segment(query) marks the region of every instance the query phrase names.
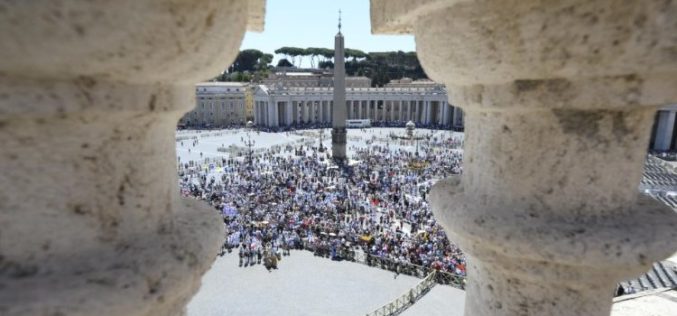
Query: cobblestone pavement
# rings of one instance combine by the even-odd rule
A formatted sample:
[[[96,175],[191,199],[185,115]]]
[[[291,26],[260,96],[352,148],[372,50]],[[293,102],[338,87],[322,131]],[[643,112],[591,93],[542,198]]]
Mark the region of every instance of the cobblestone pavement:
[[[436,285],[431,291],[421,298],[418,302],[407,309],[400,315],[403,316],[464,316],[465,291],[449,286]]]
[[[234,252],[216,260],[210,271],[203,278],[202,287],[187,307],[187,316],[260,315],[364,315],[397,297],[418,283],[419,279],[403,275],[394,278],[394,273],[356,263],[331,261],[325,258],[314,257],[309,251],[294,251],[279,263],[279,269],[269,272],[261,265],[244,268],[238,268],[238,257]],[[415,305],[429,301],[430,309],[420,307],[421,314],[408,313],[405,315],[438,315],[428,311],[443,308],[448,311],[449,302],[463,302],[463,291],[437,285],[428,295],[433,295],[431,301],[425,298]],[[463,304],[453,309],[462,311]],[[460,298],[448,298],[448,294]],[[445,303],[439,306],[440,301]]]

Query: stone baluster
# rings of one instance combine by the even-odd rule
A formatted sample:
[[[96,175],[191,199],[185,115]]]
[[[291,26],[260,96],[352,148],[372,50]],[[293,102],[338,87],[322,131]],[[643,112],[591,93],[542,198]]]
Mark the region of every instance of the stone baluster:
[[[676,250],[677,216],[669,207],[638,192],[652,124],[657,107],[677,102],[677,59],[672,52],[677,51],[677,2],[651,0],[621,3],[614,1],[441,1],[371,0],[373,33],[414,33],[421,64],[432,79],[445,83],[452,103],[464,109],[466,134],[463,175],[436,183],[431,194],[433,211],[453,243],[460,245],[469,260],[465,315],[608,315],[616,282],[647,272],[652,262],[665,258]]]
[[[0,9],[0,167],[0,315],[181,315],[186,303],[199,288],[202,275],[211,265],[223,240],[223,224],[215,209],[200,201],[180,198],[177,185],[175,128],[178,119],[195,105],[194,83],[213,77],[228,66],[237,54],[245,30],[261,30],[263,21],[264,2],[244,0],[222,1],[136,1],[76,1],[55,0],[3,2]]]

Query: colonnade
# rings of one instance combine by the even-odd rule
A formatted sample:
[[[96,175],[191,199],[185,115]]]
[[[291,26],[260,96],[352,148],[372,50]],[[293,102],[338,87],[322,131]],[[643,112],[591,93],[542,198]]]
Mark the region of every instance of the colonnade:
[[[453,107],[443,100],[416,100],[412,99],[388,100],[383,100],[373,99],[371,100],[351,100],[347,101],[348,111],[348,119],[369,119],[373,121],[396,122],[403,122],[412,121],[418,124],[430,124],[445,125],[450,123],[453,115]]]
[[[373,122],[391,123],[412,121],[422,126],[429,125],[463,127],[462,112],[459,108],[449,105],[445,99],[350,99],[346,101],[348,119],[369,119]],[[317,99],[291,99],[282,100],[266,95],[255,100],[255,120],[257,125],[269,127],[290,126],[301,124],[323,124],[331,122],[331,108],[334,102],[327,99],[327,95]]]

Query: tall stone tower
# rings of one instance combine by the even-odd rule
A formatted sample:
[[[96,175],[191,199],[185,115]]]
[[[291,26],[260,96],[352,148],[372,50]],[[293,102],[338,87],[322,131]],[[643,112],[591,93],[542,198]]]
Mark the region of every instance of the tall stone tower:
[[[335,37],[334,77],[333,103],[332,112],[332,156],[335,161],[342,162],[346,160],[346,130],[347,108],[345,98],[346,93],[345,86],[344,42],[344,39],[341,33],[341,13],[339,10],[339,15],[338,32]]]

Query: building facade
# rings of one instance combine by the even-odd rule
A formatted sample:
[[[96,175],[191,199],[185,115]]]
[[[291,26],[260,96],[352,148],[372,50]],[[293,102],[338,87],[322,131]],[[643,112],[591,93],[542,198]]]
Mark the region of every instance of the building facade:
[[[246,97],[248,84],[236,82],[205,82],[196,84],[195,88],[196,94],[196,107],[179,120],[179,126],[185,127],[212,128],[242,125],[245,123],[247,117],[246,104]]]
[[[449,105],[447,92],[441,84],[429,84],[421,85],[417,84],[407,85],[402,84],[395,87],[362,88],[346,87],[346,105],[348,113],[348,119],[368,119],[377,124],[403,124],[410,120],[420,126],[433,126],[463,129],[463,115],[460,108]],[[327,87],[290,87],[282,85],[267,86],[259,84],[254,95],[255,121],[258,126],[273,127],[287,127],[303,125],[326,124],[331,123],[331,109],[333,105],[333,88]]]

